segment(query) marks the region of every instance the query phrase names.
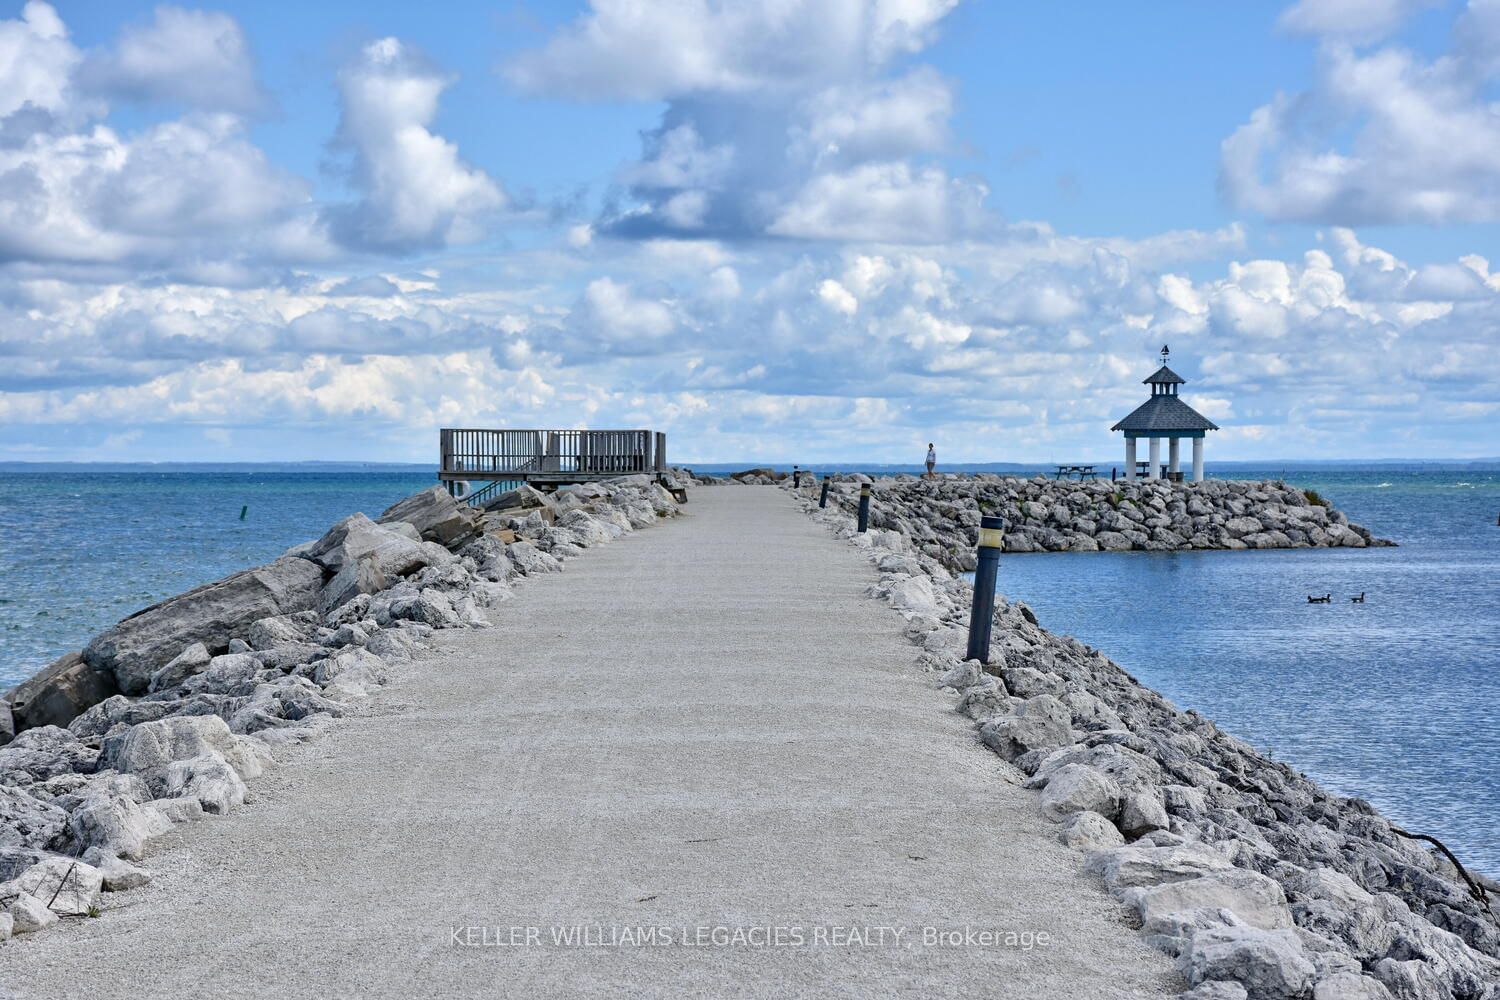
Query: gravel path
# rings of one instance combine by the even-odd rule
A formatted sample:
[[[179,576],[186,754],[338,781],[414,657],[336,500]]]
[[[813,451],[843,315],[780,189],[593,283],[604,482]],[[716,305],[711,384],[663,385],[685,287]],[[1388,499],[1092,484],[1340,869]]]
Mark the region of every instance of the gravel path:
[[[1119,908],[1078,872],[1080,859],[1057,844],[1010,768],[977,744],[972,728],[911,664],[915,650],[900,637],[901,617],[860,593],[873,576],[858,553],[811,522],[778,490],[728,486],[695,490],[688,517],[589,552],[561,574],[531,582],[492,614],[494,630],[444,634],[442,655],[252,787],[254,802],[230,817],[175,830],[148,863],[158,878],[151,887],[110,897],[105,915],[0,945],[0,979],[19,997],[708,997],[937,997],[1090,998],[1170,995],[1178,984],[1167,963],[1119,920]],[[1046,944],[923,943],[924,926],[962,933],[965,928],[1048,937]],[[584,924],[593,942],[655,927],[655,944],[555,945],[553,935]],[[755,945],[714,945],[715,934],[755,927]]]

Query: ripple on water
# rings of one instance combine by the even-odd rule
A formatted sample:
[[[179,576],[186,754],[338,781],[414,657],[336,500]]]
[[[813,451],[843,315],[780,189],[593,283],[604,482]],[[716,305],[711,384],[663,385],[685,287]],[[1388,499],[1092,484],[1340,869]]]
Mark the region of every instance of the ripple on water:
[[[1481,870],[1500,874],[1500,844],[1494,820],[1500,813],[1500,779],[1493,764],[1500,751],[1500,533],[1493,522],[1500,504],[1498,477],[1475,478],[1459,490],[1450,475],[1386,478],[1345,474],[1296,480],[1328,496],[1355,521],[1402,544],[1393,549],[1165,553],[1033,554],[1004,557],[999,590],[1032,606],[1044,626],[1094,645],[1183,708],[1194,708],[1340,793],[1365,797],[1406,828],[1436,834]],[[1308,605],[1305,595],[1333,593],[1334,604]],[[1364,605],[1346,598],[1364,591]]]

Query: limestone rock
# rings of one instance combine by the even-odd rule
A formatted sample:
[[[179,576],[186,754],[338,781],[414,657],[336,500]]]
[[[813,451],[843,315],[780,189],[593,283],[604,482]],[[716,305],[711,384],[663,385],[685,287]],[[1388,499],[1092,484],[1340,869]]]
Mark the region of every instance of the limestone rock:
[[[194,797],[157,798],[151,801],[150,806],[173,823],[187,823],[202,820],[206,814],[200,801]]]
[[[109,892],[123,891],[149,885],[153,878],[150,872],[133,864],[126,860],[95,847],[91,848],[82,855],[82,860],[94,867],[101,873],[103,890]]]
[[[1313,989],[1313,1000],[1395,1000],[1390,991],[1378,980],[1352,972],[1341,972],[1320,980]]]
[[[1099,813],[1085,810],[1071,815],[1058,839],[1066,846],[1081,852],[1088,852],[1123,845],[1125,839],[1111,821]]]
[[[320,663],[313,676],[315,682],[348,697],[363,697],[388,681],[388,667],[381,657],[364,648],[351,647]]]
[[[451,550],[459,547],[477,536],[480,530],[480,515],[472,508],[455,500],[440,486],[434,486],[403,499],[382,513],[377,521],[382,524],[399,521],[412,525],[424,540],[436,542]]]
[[[1041,809],[1044,816],[1058,823],[1077,813],[1092,812],[1108,818],[1118,815],[1121,799],[1120,789],[1112,779],[1091,767],[1081,764],[1070,764],[1061,768],[1051,777],[1042,793]]]
[[[1267,930],[1292,927],[1292,922],[1283,891],[1276,881],[1256,872],[1236,868],[1225,871],[1214,872],[1195,878],[1174,881],[1154,886],[1126,889],[1121,897],[1140,914],[1144,922],[1150,922],[1161,915],[1199,910],[1228,910],[1243,924]]]
[[[335,575],[352,562],[366,561],[386,577],[404,576],[428,564],[429,560],[420,543],[383,524],[377,524],[361,513],[356,513],[340,521],[312,545],[305,556]]]
[[[325,653],[324,647],[302,642],[284,642],[267,649],[259,649],[253,654],[263,667],[285,671],[322,657]]]
[[[294,614],[273,616],[259,620],[251,624],[246,633],[246,640],[254,650],[265,651],[289,644],[309,643],[315,638],[320,616],[309,611]]]
[[[8,915],[12,921],[12,933],[19,934],[36,932],[54,924],[59,920],[58,916],[47,907],[44,901],[29,895],[20,895],[9,906]]]
[[[561,571],[562,567],[558,560],[546,553],[542,552],[529,542],[522,540],[507,546],[507,554],[514,567],[525,576]]]
[[[103,881],[101,872],[82,861],[58,856],[50,856],[25,871],[15,879],[0,885],[0,904],[8,904],[15,915],[15,902],[26,897],[32,898],[56,915],[87,915],[98,903]]]
[[[266,617],[313,609],[323,581],[322,567],[308,560],[285,556],[269,564],[238,573],[172,598],[132,615],[90,642],[82,657],[96,670],[112,672],[121,692],[138,695],[147,691],[152,674],[193,642],[202,642],[209,650],[226,649],[235,633]]]
[[[1002,756],[1010,760],[1030,751],[1055,748],[1068,742],[1070,737],[1069,725],[1071,714],[1064,704],[1051,695],[1042,695],[1025,700],[1014,715],[993,720],[981,727],[981,737],[984,742]]]
[[[998,678],[986,675],[975,684],[964,690],[956,707],[956,710],[972,719],[985,719],[1008,710],[1010,700],[1003,684]]]
[[[16,730],[11,708],[9,701],[0,698],[0,747],[6,745],[14,738]]]
[[[1179,995],[1178,1000],[1247,1000],[1248,995],[1244,987],[1238,983],[1218,980],[1210,980],[1202,983],[1190,990]]]
[[[457,557],[445,547],[435,542],[424,541],[419,545],[427,566],[445,566],[456,561]]]
[[[940,678],[939,683],[940,687],[952,688],[961,692],[978,683],[983,675],[978,660],[966,660],[955,665]]]
[[[24,772],[32,781],[41,782],[61,775],[94,770],[98,752],[82,742],[75,734],[64,728],[50,725],[26,730],[0,750],[0,772]]]
[[[140,860],[149,841],[170,829],[171,821],[149,805],[141,805],[132,798],[116,790],[91,791],[68,816],[68,828],[75,848],[81,852],[96,849],[106,854]]]
[[[1211,873],[1227,871],[1234,867],[1224,855],[1203,844],[1188,844],[1183,846],[1163,847],[1131,845],[1088,855],[1086,869],[1102,876],[1108,886],[1116,890],[1195,878]]]
[[[1161,799],[1154,791],[1138,790],[1127,794],[1124,798],[1120,816],[1120,829],[1127,837],[1137,838],[1156,830],[1163,830],[1169,828],[1169,819]]]
[[[360,594],[334,610],[318,617],[323,624],[330,628],[336,628],[345,623],[371,619],[376,616],[370,611],[373,600],[371,595]],[[315,637],[310,636],[308,641]]]
[[[244,652],[223,654],[212,658],[207,668],[187,680],[182,687],[190,694],[204,693],[247,696],[253,689],[256,675],[265,668],[255,653]]]
[[[0,784],[0,848],[45,848],[57,841],[64,831],[68,814],[53,804],[39,800],[22,788]]]
[[[473,560],[473,572],[482,579],[497,582],[507,581],[517,573],[506,553],[506,544],[494,536],[485,535],[465,546],[460,552],[462,557]]]
[[[925,576],[913,576],[902,580],[892,587],[889,598],[890,603],[899,610],[916,613],[934,613],[937,609],[937,602],[930,579]]]
[[[12,690],[8,695],[15,731],[50,725],[65,726],[87,709],[120,691],[112,671],[99,669],[84,661],[82,653],[70,653],[58,659]]]
[[[554,498],[528,485],[523,485],[515,489],[502,493],[485,505],[486,511],[498,511],[542,509],[555,509],[556,504]]]
[[[212,659],[212,655],[202,642],[194,642],[170,661],[152,674],[148,686],[150,691],[166,690],[181,684],[207,667]]]
[[[397,596],[389,603],[387,615],[390,621],[409,620],[437,628],[453,628],[462,623],[447,594],[439,589],[430,587],[420,591],[405,593]]]
[[[206,811],[223,812],[243,802],[246,791],[242,778],[252,778],[261,773],[261,763],[253,751],[254,741],[235,736],[224,721],[216,716],[196,716],[167,719],[135,726],[114,745],[105,748],[119,772],[141,776],[154,796],[167,798],[189,796],[198,799]]]
[[[1209,980],[1226,980],[1239,982],[1245,987],[1250,1000],[1295,1000],[1304,996],[1312,985],[1315,970],[1304,954],[1296,936],[1290,929],[1266,930],[1250,926],[1205,930],[1193,936],[1178,960],[1178,966],[1191,983],[1196,984]]]
[[[393,581],[372,559],[357,559],[346,562],[321,589],[317,603],[318,612],[326,618],[362,595],[373,595],[387,589]]]
[[[224,814],[246,801],[247,789],[240,776],[220,754],[210,752],[185,760],[177,760],[170,763],[162,776],[161,789],[164,796],[196,799],[207,813]]]

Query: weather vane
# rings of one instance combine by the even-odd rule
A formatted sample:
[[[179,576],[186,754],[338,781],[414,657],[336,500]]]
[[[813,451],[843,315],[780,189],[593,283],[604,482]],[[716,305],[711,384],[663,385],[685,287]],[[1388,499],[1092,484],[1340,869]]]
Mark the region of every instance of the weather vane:
[[[1164,344],[1160,352],[1162,366],[1166,366],[1169,360],[1169,347]]]

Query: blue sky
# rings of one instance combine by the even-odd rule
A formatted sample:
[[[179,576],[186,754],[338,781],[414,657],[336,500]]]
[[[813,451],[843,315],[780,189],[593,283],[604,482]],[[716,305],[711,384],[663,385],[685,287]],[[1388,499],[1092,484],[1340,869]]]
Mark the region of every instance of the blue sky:
[[[649,5],[596,1],[522,4],[223,4],[200,8],[109,1],[0,6],[0,459],[430,459],[437,426],[651,426],[667,430],[681,459],[906,460],[932,439],[955,461],[1039,461],[1113,458],[1108,425],[1138,402],[1154,350],[1169,342],[1191,400],[1222,425],[1209,458],[1475,457],[1500,453],[1500,244],[1500,0],[1298,0],[1294,3],[1017,4],[946,0],[676,0]]]

